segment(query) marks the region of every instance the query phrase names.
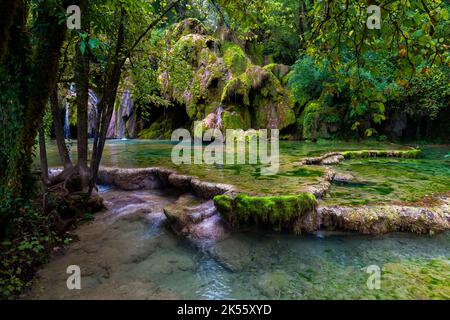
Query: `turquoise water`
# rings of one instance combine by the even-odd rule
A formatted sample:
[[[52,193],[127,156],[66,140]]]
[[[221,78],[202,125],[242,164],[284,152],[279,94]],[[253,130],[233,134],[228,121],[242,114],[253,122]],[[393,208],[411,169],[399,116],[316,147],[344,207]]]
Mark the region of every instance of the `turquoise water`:
[[[160,166],[176,169],[178,172],[195,176],[207,181],[233,184],[244,192],[263,195],[295,194],[318,182],[323,173],[324,169],[318,166],[300,167],[296,165],[303,157],[319,155],[334,151],[373,149],[399,149],[407,147],[388,143],[370,142],[361,143],[324,141],[319,143],[293,142],[280,142],[280,168],[278,174],[273,176],[261,176],[261,165],[176,165],[171,162],[171,151],[175,144],[169,141],[129,140],[110,140],[106,145],[102,165],[129,168]],[[450,151],[450,146],[422,146],[423,156],[419,159],[376,159],[350,160],[333,167],[337,172],[350,173],[355,177],[355,183],[333,186],[330,193],[323,201],[329,204],[346,204],[357,205],[390,201],[413,202],[432,194],[450,191],[450,157],[445,157]],[[49,166],[60,166],[55,145],[51,144],[49,148]],[[76,159],[76,151],[71,155]],[[76,150],[75,144],[71,149]]]
[[[319,232],[318,234],[297,236],[265,232],[255,229],[233,234],[221,242],[205,241],[193,242],[176,237],[165,224],[165,217],[161,208],[176,200],[176,196],[153,191],[122,192],[111,189],[102,194],[112,208],[104,213],[97,214],[95,221],[81,226],[76,231],[79,240],[70,245],[63,255],[57,255],[39,272],[40,276],[28,298],[56,299],[331,299],[450,299],[450,232],[432,237],[409,234],[397,234],[375,237],[351,234]],[[82,290],[66,290],[66,267],[73,264],[81,266]],[[370,275],[366,271],[369,266],[379,268],[381,285],[379,289],[367,287]]]
[[[177,298],[182,299],[450,299],[450,233],[439,234],[433,237],[399,233],[377,237],[352,234],[319,232],[315,235],[298,236],[272,233],[255,229],[233,234],[222,242],[192,242],[178,238],[165,226],[162,208],[175,200],[176,196],[150,191],[126,192],[105,189],[103,194],[106,200],[122,199],[107,212],[99,215],[94,222],[79,228],[80,241],[71,245],[65,255],[57,257],[40,272],[41,278],[36,285],[32,298],[70,299],[74,298],[157,299]],[[290,193],[314,182],[322,172],[320,168],[306,169],[293,165],[303,157],[319,155],[330,151],[387,148],[397,149],[402,147],[385,144],[328,143],[314,144],[290,142],[281,142],[281,171],[276,177],[268,178],[259,176],[259,166],[191,166],[175,167],[170,161],[172,143],[156,141],[108,141],[102,164],[106,166],[133,167],[165,166],[174,168],[183,173],[194,174],[205,180],[236,183],[240,188],[260,189],[262,193]],[[424,147],[424,156],[420,159],[379,159],[346,161],[333,168],[339,172],[353,174],[357,180],[350,183],[333,185],[330,195],[324,199],[324,203],[357,205],[366,203],[415,201],[435,192],[449,192],[450,162],[445,156],[449,150],[448,146],[436,147]],[[69,292],[65,286],[65,265],[79,264],[86,274],[84,280],[84,289],[79,292]],[[366,285],[370,275],[366,271],[369,266],[377,266],[381,272],[381,289],[371,289]],[[49,147],[50,166],[59,166],[54,146]],[[148,205],[148,213],[142,215],[142,206]]]

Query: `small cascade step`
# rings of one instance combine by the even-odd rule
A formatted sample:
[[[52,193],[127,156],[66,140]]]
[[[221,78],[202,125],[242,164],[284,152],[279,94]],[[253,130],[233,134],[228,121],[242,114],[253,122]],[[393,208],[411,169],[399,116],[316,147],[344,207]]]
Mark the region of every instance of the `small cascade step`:
[[[183,194],[173,203],[164,208],[164,213],[170,226],[174,232],[178,235],[194,239],[217,239],[217,237],[222,237],[225,233],[225,226],[216,209],[212,200],[205,201],[191,194]]]

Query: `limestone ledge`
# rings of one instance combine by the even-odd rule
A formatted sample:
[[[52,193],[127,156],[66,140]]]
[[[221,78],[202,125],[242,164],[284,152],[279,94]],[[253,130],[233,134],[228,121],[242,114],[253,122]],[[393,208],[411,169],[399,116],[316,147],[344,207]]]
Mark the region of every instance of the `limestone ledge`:
[[[114,186],[123,190],[129,191],[147,189],[161,189],[171,187],[187,192],[191,191],[197,196],[204,199],[212,199],[214,196],[232,192],[236,189],[231,185],[206,182],[201,181],[195,177],[179,174],[171,170],[157,167],[151,168],[144,168],[130,169],[101,167],[99,171],[99,183]]]
[[[321,220],[321,226],[327,228],[349,231],[353,231],[365,234],[384,234],[392,232],[409,232],[421,234],[431,234],[450,230],[450,197],[441,195],[438,199],[440,204],[428,207],[419,207],[408,205],[381,205],[356,207],[326,206],[318,207],[317,212]]]
[[[419,157],[421,153],[421,149],[408,149],[406,150],[369,150],[353,151],[333,152],[317,157],[306,158],[301,161],[296,165],[335,165],[347,159],[372,158],[415,158]]]
[[[450,230],[450,197],[446,195],[438,196],[437,201],[429,206],[399,205],[379,205],[355,207],[333,206],[321,206],[317,200],[324,196],[328,190],[332,181],[352,180],[353,176],[341,176],[328,168],[318,185],[311,186],[301,193],[295,195],[258,197],[245,194],[231,185],[207,182],[202,181],[194,177],[180,174],[166,168],[145,168],[133,169],[111,168],[102,167],[99,171],[99,183],[111,185],[123,190],[129,191],[147,189],[155,189],[174,188],[183,192],[192,193],[212,205],[212,199],[220,215],[232,229],[237,230],[246,224],[262,224],[278,230],[284,229],[297,233],[313,233],[321,229],[341,230],[369,234],[383,234],[393,232],[410,232],[422,234],[431,234]],[[223,224],[223,220],[214,215],[205,215],[196,220],[195,213],[191,208],[200,208],[196,206],[180,204],[179,208],[173,206],[166,209],[166,215],[174,221],[173,229],[186,236],[186,230],[193,230],[203,222]],[[186,218],[189,228],[179,225]],[[51,169],[50,175],[58,174],[59,169]],[[217,229],[225,230],[222,225]]]

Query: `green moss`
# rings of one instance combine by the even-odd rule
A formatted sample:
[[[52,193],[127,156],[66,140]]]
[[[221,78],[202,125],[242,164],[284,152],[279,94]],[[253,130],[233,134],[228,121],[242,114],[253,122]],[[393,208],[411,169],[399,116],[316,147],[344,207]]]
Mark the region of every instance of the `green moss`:
[[[400,158],[409,158],[411,159],[420,157],[421,153],[421,149],[411,149],[409,150],[369,150],[349,151],[345,151],[341,153],[346,159],[370,158],[374,158],[378,157],[383,158],[387,157]]]
[[[231,71],[234,76],[237,76],[243,73],[247,69],[248,60],[244,52],[241,47],[234,43],[230,42],[225,42],[223,48],[224,53],[223,55],[223,59],[226,65]]]
[[[224,111],[222,114],[222,128],[225,132],[228,129],[241,129],[246,130],[250,128],[251,124],[250,114],[249,113],[247,108],[243,109],[245,110],[233,111]]]
[[[270,72],[275,75],[278,79],[279,81],[283,83],[286,77],[289,73],[290,71],[290,67],[282,64],[281,64],[272,63],[265,66],[264,69]]]
[[[320,115],[319,116],[320,104],[317,102],[309,102],[306,106],[301,116],[303,120],[302,126],[302,135],[303,139],[317,139],[318,135],[317,136],[318,126],[318,122]]]
[[[233,227],[237,227],[242,224],[253,222],[257,224],[271,225],[278,228],[284,226],[292,228],[295,221],[306,213],[314,210],[317,204],[316,198],[310,193],[302,193],[297,195],[287,196],[254,197],[242,194],[237,195],[234,199],[226,195],[217,196],[213,199],[218,210],[225,219]]]
[[[176,41],[183,36],[190,34],[200,34],[205,35],[211,33],[205,26],[202,22],[197,19],[193,18],[189,18],[175,24],[168,30],[167,37],[168,38],[174,41]]]
[[[152,124],[149,128],[145,129],[139,133],[139,138],[142,139],[169,139],[171,138],[172,130],[172,123],[170,119],[166,118],[160,118]]]
[[[248,94],[250,90],[250,86],[247,78],[244,74],[237,78],[233,78],[228,82],[223,91],[221,98],[222,103],[242,103],[246,106],[250,106],[250,102]]]

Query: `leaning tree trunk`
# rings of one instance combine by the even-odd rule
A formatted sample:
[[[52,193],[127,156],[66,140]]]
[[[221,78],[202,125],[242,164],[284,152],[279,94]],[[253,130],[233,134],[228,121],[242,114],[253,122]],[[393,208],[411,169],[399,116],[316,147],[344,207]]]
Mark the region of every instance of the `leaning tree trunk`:
[[[109,124],[113,113],[116,97],[121,75],[122,68],[132,52],[146,35],[170,12],[182,1],[180,0],[175,0],[158,16],[136,40],[129,50],[124,54],[125,29],[125,22],[126,12],[122,8],[121,15],[121,20],[119,26],[115,52],[108,67],[108,70],[104,78],[106,79],[102,89],[102,98],[99,104],[99,115],[97,121],[97,127],[94,139],[91,166],[91,181],[89,191],[89,195],[95,186],[97,180],[98,172],[102,156],[107,134]]]
[[[63,124],[61,120],[61,109],[59,105],[58,92],[57,85],[55,85],[53,89],[51,94],[50,101],[52,115],[55,134],[58,151],[60,158],[65,170],[69,169],[73,166],[65,141]]]
[[[112,116],[118,88],[120,81],[122,66],[123,65],[122,60],[125,38],[124,30],[125,16],[125,11],[122,9],[121,19],[119,27],[115,51],[108,69],[105,79],[106,79],[102,90],[102,97],[99,104],[99,111],[100,113],[97,120],[97,129],[95,134],[93,148],[91,164],[91,181],[89,191],[91,193],[97,180],[98,172],[102,156],[108,129]]]

